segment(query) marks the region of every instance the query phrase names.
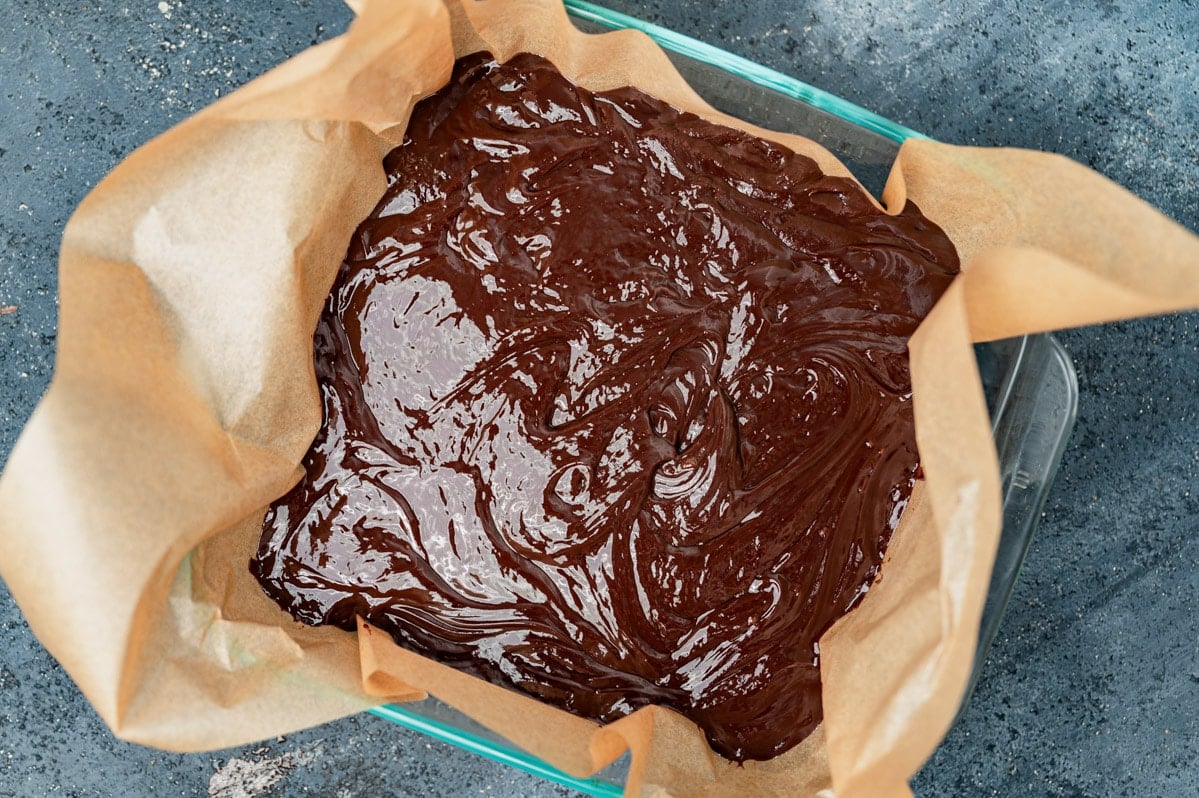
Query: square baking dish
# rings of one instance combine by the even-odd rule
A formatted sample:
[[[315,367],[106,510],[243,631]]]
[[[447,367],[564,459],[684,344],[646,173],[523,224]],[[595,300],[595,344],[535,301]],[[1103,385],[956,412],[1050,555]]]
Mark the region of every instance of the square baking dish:
[[[975,349],[999,457],[1003,498],[1003,528],[982,620],[973,671],[961,708],[968,702],[1021,567],[1077,413],[1077,381],[1066,351],[1049,335],[1035,335],[978,345]],[[812,86],[715,47],[641,20],[580,0],[564,0],[575,24],[586,33],[628,28],[644,31],[664,49],[683,77],[709,104],[731,115],[769,129],[799,134],[822,144],[840,158],[870,191],[879,194],[903,140],[925,136]],[[596,796],[620,796],[627,769],[627,756],[589,780],[572,777],[531,756],[433,697],[426,701],[376,707],[370,713],[496,761]]]

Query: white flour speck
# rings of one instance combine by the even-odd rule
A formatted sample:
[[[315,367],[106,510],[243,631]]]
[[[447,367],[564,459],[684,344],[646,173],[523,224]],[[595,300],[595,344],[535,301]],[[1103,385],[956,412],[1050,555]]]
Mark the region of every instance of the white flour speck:
[[[323,753],[323,740],[284,754],[277,757],[252,760],[234,757],[216,770],[210,778],[208,788],[208,798],[256,798],[281,780],[296,767],[313,763]]]

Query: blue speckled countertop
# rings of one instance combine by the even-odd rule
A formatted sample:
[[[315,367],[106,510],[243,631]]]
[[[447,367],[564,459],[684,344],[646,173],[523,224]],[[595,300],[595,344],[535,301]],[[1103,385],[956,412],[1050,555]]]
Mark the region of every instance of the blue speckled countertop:
[[[914,782],[918,796],[1178,796],[1199,794],[1199,353],[1199,315],[1189,314],[1062,333],[1079,374],[1081,397],[1078,425],[1012,601],[968,712]],[[697,37],[791,74],[939,139],[959,143],[1032,147],[1064,153],[1123,184],[1192,229],[1199,229],[1199,5],[1190,0],[1167,3],[1049,3],[1015,9],[922,0],[846,2],[608,0],[609,6]],[[97,181],[136,146],[285,58],[344,29],[350,14],[337,0],[79,2],[6,0],[0,28],[0,465],[50,378],[55,346],[56,247],[69,212]],[[63,672],[34,640],[12,601],[0,585],[0,795],[281,796],[565,795],[570,793],[364,715],[243,749],[188,756],[164,754],[114,740]]]

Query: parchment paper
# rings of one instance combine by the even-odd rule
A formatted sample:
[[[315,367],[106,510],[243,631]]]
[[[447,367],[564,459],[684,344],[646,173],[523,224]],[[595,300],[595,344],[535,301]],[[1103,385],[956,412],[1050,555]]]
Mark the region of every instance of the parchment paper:
[[[631,31],[590,36],[575,32],[556,0],[375,0],[355,5],[360,16],[346,35],[308,50],[136,151],[85,199],[67,226],[61,252],[59,349],[54,382],[16,445],[0,484],[0,571],[35,632],[119,737],[177,751],[236,745],[309,726],[377,704],[434,694],[570,773],[585,774],[631,749],[630,795],[811,795],[831,788],[840,798],[908,796],[907,780],[942,739],[960,700],[969,672],[1000,526],[999,473],[970,342],[1199,306],[1199,240],[1111,182],[1063,158],[1025,151],[960,148],[920,140],[905,143],[883,197],[890,210],[912,199],[949,234],[962,256],[963,272],[911,340],[917,436],[925,474],[896,532],[878,580],[862,604],[821,639],[825,722],[806,742],[772,761],[735,766],[715,756],[693,724],[665,708],[647,708],[604,728],[404,651],[374,629],[353,634],[298,625],[263,596],[248,571],[264,508],[300,478],[299,462],[321,423],[312,360],[312,331],[350,235],[384,189],[381,156],[400,141],[412,103],[445,83],[455,56],[486,47],[502,59],[525,50],[549,57],[568,78],[595,91],[630,84],[702,116],[767,136],[816,159],[828,173],[848,174],[829,153],[806,139],[760,131],[707,108],[648,39]]]

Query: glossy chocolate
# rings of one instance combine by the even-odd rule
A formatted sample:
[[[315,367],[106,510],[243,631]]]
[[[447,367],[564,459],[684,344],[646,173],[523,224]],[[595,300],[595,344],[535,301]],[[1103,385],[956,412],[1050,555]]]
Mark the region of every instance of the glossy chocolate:
[[[906,340],[953,277],[958,261],[950,241],[912,205],[895,217],[877,211],[853,181],[822,175],[812,160],[743,133],[708,123],[629,88],[595,94],[571,85],[544,59],[524,54],[501,66],[478,54],[459,62],[450,85],[415,110],[405,143],[386,158],[390,188],[354,237],[316,333],[316,367],[326,422],[304,462],[305,479],[270,509],[253,569],[268,594],[301,622],[352,628],[360,615],[410,648],[585,716],[608,722],[650,702],[676,708],[702,726],[715,750],[732,759],[769,758],[800,742],[821,720],[818,637],[867,592],[910,493],[917,467]]]

